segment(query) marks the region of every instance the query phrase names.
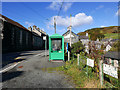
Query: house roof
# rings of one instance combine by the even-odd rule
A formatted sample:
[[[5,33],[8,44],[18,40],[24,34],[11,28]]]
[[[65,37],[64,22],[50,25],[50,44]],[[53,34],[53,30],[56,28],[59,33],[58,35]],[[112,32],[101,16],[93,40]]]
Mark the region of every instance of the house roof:
[[[89,37],[84,35],[80,36],[79,35],[79,39],[89,39]]]
[[[120,60],[120,52],[114,51],[108,51],[110,52],[106,52],[104,56],[107,58],[111,58],[115,59]]]
[[[69,30],[62,35],[63,36],[69,32],[71,31]],[[78,35],[72,31],[70,32],[74,34],[77,36],[80,36]]]
[[[14,25],[24,29],[27,30],[29,29],[27,29],[23,26],[17,22],[13,21],[12,19],[8,18],[5,16],[0,14],[0,17],[5,18],[4,19],[4,21],[8,22]],[[0,19],[1,19],[2,18],[0,18]]]
[[[112,39],[111,42],[113,42],[120,41],[120,39]]]
[[[103,42],[108,41],[111,39],[109,38],[105,39],[100,40]]]
[[[105,47],[109,45],[112,47],[113,45],[113,43],[109,41],[107,41],[109,42],[105,44],[104,43]]]

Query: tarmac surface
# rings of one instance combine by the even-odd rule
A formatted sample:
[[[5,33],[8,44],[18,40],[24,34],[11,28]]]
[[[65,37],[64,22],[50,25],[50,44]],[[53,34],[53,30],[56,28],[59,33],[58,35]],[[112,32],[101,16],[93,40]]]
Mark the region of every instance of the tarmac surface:
[[[50,71],[52,72],[45,70],[48,68],[50,68],[62,66],[66,63],[62,62],[49,62],[48,59],[49,61],[49,56],[46,56],[45,58],[44,51],[41,52],[43,53],[38,54],[38,53],[31,56],[27,56],[30,58],[26,58],[26,60],[21,61],[19,64],[10,70],[6,72],[2,73],[2,88],[74,88],[74,87],[73,83],[69,82],[69,80],[67,80],[67,76],[62,73],[61,73],[58,71]],[[48,52],[47,55],[49,54]]]

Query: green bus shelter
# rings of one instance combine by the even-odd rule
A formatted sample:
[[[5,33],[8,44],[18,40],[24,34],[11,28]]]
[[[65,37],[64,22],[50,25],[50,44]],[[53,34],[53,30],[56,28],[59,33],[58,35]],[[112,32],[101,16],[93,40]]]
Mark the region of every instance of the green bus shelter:
[[[64,60],[64,36],[62,36],[58,34],[55,34],[49,37],[49,61],[52,60]]]

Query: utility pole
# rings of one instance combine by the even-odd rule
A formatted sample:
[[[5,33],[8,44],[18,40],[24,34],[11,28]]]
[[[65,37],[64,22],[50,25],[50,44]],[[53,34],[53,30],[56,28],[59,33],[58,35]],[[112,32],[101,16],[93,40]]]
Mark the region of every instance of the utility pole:
[[[71,46],[71,26],[72,28],[71,23],[71,14],[70,16],[70,27],[69,25],[70,33],[70,50],[68,52],[68,62],[70,60],[70,56]]]
[[[54,24],[55,34],[56,32],[56,20],[54,16]]]
[[[72,28],[71,21],[71,16],[73,15],[70,15],[70,49],[71,47],[71,26]]]

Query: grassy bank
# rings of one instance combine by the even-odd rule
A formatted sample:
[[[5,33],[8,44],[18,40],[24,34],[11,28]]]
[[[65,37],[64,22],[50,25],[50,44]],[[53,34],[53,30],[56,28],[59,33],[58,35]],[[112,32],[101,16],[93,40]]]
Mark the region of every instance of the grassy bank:
[[[95,74],[92,68],[88,66],[88,69],[86,65],[81,62],[80,63],[79,67],[77,64],[77,58],[71,58],[71,60],[69,62],[67,61],[64,66],[53,68],[46,68],[48,69],[43,68],[43,71],[48,71],[49,73],[53,73],[54,69],[56,71],[63,71],[61,72],[68,76],[69,81],[70,80],[75,84],[76,88],[117,88],[115,87],[111,84],[109,82],[105,81],[104,82],[103,86],[101,87],[99,78],[99,74],[97,77],[96,72]]]
[[[88,67],[83,68],[85,69],[81,69],[79,68],[81,67],[77,66],[77,62],[76,61],[78,60],[75,59],[74,61],[66,62],[66,65],[61,67],[57,68],[57,70],[64,71],[64,73],[70,77],[74,82],[76,86],[76,88],[100,88],[100,83],[98,82],[100,82],[98,77],[96,77],[95,73],[92,73],[91,70],[92,70],[89,66],[88,71],[88,75],[87,73],[86,69],[87,70],[86,68]]]

